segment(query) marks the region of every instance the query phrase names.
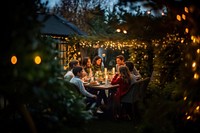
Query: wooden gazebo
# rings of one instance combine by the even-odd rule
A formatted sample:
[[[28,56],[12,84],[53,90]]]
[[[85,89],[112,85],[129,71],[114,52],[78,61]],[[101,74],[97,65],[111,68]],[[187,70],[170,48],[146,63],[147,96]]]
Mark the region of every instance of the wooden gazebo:
[[[58,57],[59,60],[64,69],[70,59],[75,57],[76,59],[76,56],[69,54],[67,54],[75,48],[73,46],[68,44],[66,40],[69,36],[87,36],[87,34],[79,29],[79,28],[72,23],[68,21],[64,18],[60,16],[53,14],[38,14],[38,19],[43,25],[41,29],[41,34],[47,36],[51,36],[51,37],[56,39],[58,43],[56,44],[59,52]]]

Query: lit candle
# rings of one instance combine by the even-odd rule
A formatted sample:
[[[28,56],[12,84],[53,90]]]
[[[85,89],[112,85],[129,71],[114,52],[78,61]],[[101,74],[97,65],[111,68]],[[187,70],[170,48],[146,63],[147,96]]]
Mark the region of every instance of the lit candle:
[[[115,67],[113,67],[112,70],[112,74],[115,75]]]
[[[105,75],[105,85],[109,84],[108,83],[108,75]]]
[[[89,82],[93,82],[94,81],[94,77],[91,77],[91,81]]]
[[[106,76],[107,74],[107,68],[104,68],[104,72]]]

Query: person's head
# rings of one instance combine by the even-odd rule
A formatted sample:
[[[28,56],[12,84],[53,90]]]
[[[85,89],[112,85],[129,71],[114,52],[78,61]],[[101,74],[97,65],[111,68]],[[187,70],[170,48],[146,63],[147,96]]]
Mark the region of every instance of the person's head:
[[[130,83],[131,81],[131,75],[129,70],[127,66],[120,66],[119,69],[119,73],[122,78],[122,80],[123,78],[126,83]]]
[[[134,68],[134,66],[133,62],[129,61],[126,61],[125,64],[129,69],[130,72],[132,72]]]
[[[72,71],[74,75],[79,77],[82,78],[84,74],[84,70],[82,66],[75,66],[72,70]]]
[[[79,66],[80,65],[78,60],[71,60],[69,63],[69,69],[73,69],[75,66]]]
[[[125,59],[123,55],[119,55],[117,56],[116,57],[116,64],[120,66],[120,65],[124,65],[124,63]]]
[[[86,67],[90,68],[92,64],[91,65],[91,61],[90,57],[84,57],[82,62],[82,66],[85,67]]]
[[[95,56],[92,62],[92,66],[93,65],[101,66],[102,62],[102,58],[99,56]]]

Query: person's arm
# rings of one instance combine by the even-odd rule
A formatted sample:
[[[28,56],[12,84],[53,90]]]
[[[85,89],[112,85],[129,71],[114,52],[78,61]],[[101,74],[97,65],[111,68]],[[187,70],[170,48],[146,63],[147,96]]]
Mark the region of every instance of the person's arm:
[[[82,81],[80,79],[79,82],[77,84],[79,89],[81,93],[82,94],[87,97],[96,98],[96,95],[94,95],[88,92],[85,88]]]
[[[135,67],[135,65],[133,71],[134,76],[137,80],[141,78],[141,74],[139,72]]]
[[[136,81],[137,83],[137,79],[134,74],[131,74],[131,84],[135,83]]]
[[[74,75],[71,70],[69,71],[64,75],[64,79],[67,79],[65,80],[70,81],[74,76]]]
[[[116,74],[113,78],[111,82],[112,85],[117,84],[119,84],[120,81],[119,74]]]

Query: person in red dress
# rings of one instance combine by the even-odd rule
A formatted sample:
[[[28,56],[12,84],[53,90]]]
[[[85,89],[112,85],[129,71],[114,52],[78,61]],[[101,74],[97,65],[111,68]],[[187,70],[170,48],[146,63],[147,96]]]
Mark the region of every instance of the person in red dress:
[[[120,117],[120,103],[121,97],[129,91],[129,88],[131,84],[132,79],[131,74],[127,66],[120,66],[119,69],[119,73],[115,74],[115,75],[112,80],[111,83],[112,85],[119,84],[119,86],[113,97],[113,113],[114,117]]]

